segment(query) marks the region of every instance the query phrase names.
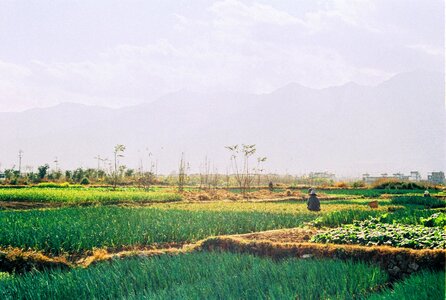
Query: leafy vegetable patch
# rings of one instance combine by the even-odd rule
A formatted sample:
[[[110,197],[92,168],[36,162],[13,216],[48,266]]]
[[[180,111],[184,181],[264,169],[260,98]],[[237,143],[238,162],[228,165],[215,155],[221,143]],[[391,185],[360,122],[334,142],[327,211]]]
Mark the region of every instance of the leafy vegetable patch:
[[[427,227],[446,227],[446,213],[438,212],[440,213],[436,213],[427,218],[422,218],[420,219],[422,224]]]
[[[357,244],[370,246],[375,245],[387,245],[395,247],[401,247],[417,249],[444,249],[446,245],[446,235],[442,227],[427,227],[419,225],[412,225],[390,224],[381,223],[380,219],[376,218],[371,218],[362,222],[356,221],[352,224],[346,225],[314,236],[311,241],[313,242],[341,244]]]

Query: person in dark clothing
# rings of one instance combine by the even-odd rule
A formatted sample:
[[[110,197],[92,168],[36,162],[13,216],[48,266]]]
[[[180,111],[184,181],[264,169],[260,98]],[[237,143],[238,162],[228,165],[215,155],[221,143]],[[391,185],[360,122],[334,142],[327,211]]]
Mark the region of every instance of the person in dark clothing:
[[[318,198],[317,197],[316,193],[313,188],[310,192],[310,196],[307,202],[307,206],[308,210],[313,211],[320,211],[320,202]]]
[[[270,181],[268,185],[268,187],[270,191],[274,191],[274,186],[272,181]]]

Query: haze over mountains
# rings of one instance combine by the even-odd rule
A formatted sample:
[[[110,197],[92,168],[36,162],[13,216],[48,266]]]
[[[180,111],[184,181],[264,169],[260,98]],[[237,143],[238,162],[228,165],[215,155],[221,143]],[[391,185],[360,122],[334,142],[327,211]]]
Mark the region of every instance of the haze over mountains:
[[[375,173],[419,170],[425,178],[427,172],[446,169],[446,124],[444,74],[418,70],[413,72],[400,74],[374,87],[358,85],[354,83],[317,90],[292,83],[271,93],[262,95],[231,93],[204,94],[185,90],[164,96],[151,103],[117,109],[66,103],[54,107],[33,109],[22,112],[0,113],[0,170],[17,165],[18,149],[24,150],[23,165],[36,166],[45,163],[52,163],[57,156],[61,168],[96,167],[95,155],[111,158],[114,145],[123,143],[127,148],[122,163],[135,169],[143,159],[144,168],[148,168],[149,152],[153,154],[150,159],[158,162],[158,170],[164,174],[176,170],[181,152],[184,152],[193,172],[197,171],[206,154],[220,172],[225,172],[229,164],[229,153],[223,146],[241,143],[257,144],[258,156],[268,156],[265,166],[266,171],[297,174],[325,170],[346,176],[358,176],[365,172]]]

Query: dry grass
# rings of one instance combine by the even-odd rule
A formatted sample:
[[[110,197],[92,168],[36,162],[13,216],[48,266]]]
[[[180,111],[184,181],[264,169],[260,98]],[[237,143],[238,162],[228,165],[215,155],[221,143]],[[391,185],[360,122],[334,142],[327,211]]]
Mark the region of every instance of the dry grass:
[[[186,191],[182,192],[183,199],[190,202],[204,201],[202,202],[211,201],[219,201],[223,200],[238,201],[279,201],[288,200],[307,201],[308,195],[299,190],[293,189],[287,189],[281,192],[273,192],[267,189],[262,189],[255,191],[246,193],[246,197],[239,193],[232,192],[222,189],[209,189],[211,190],[195,191]],[[317,197],[321,200],[342,200],[363,198],[363,196],[353,195],[345,195],[327,194],[320,192]]]
[[[293,228],[291,229],[285,229],[273,230],[247,234],[233,235],[233,236],[248,240],[265,240],[274,242],[287,243],[297,243],[308,242],[311,238],[311,237],[316,234],[324,231],[313,228]]]
[[[274,199],[280,199],[286,197],[290,197],[302,199],[304,194],[298,190],[290,191],[292,190],[287,190],[283,192],[272,192],[266,189],[263,189],[251,192],[246,193],[246,197],[239,193],[232,192],[222,189],[209,189],[211,190],[199,191],[185,191],[181,194],[186,201],[216,201],[223,200],[240,201],[245,200]]]
[[[28,271],[34,269],[41,270],[49,268],[67,269],[73,266],[66,258],[62,256],[58,257],[51,257],[47,256],[40,252],[36,251],[25,251],[21,249],[17,248],[10,247],[5,249],[0,249],[0,271],[11,272],[16,272],[20,273]]]

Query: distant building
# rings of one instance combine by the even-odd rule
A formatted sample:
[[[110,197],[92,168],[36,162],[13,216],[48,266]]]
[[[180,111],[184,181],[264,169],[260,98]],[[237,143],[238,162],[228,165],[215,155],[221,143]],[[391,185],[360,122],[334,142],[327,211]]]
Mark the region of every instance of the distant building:
[[[364,173],[362,179],[365,184],[371,184],[375,182],[377,180],[384,178],[387,178],[387,174],[384,174],[383,174],[379,177],[374,176],[370,176],[370,174],[366,173],[365,175]],[[386,176],[384,177],[383,175],[384,175]]]
[[[393,176],[393,178],[401,180],[409,180],[409,176],[407,176],[401,173],[394,173]]]
[[[440,172],[442,171],[438,172],[431,172],[431,174],[428,174],[428,181],[432,183],[439,184],[444,184],[445,182],[445,176],[444,172]]]
[[[402,173],[395,173],[390,176],[386,173],[379,174],[382,176],[370,176],[370,174],[366,173],[362,175],[362,179],[364,183],[369,184],[373,184],[375,181],[383,179],[395,179],[404,181],[408,180],[419,181],[421,180],[421,177],[418,171],[413,171],[412,170],[411,175],[406,175]]]
[[[6,178],[5,174],[4,173],[0,173],[0,181],[4,181]]]
[[[421,181],[422,178],[421,177],[420,173],[417,171],[411,171],[408,179],[411,181],[417,182]]]
[[[335,174],[330,173],[326,172],[311,172],[309,175],[310,178],[327,179],[335,180]]]

